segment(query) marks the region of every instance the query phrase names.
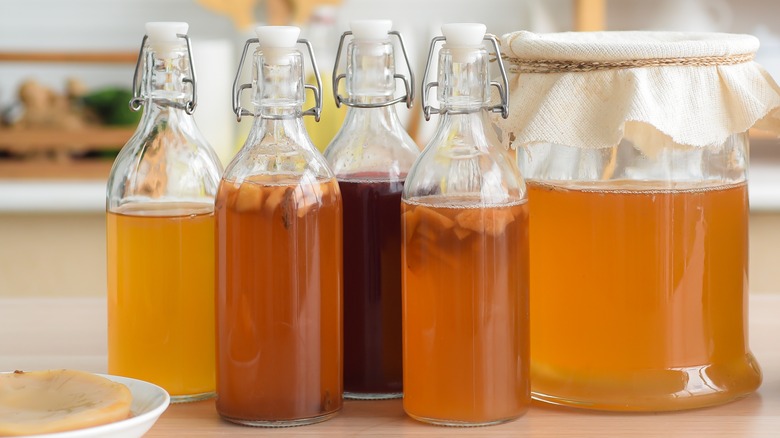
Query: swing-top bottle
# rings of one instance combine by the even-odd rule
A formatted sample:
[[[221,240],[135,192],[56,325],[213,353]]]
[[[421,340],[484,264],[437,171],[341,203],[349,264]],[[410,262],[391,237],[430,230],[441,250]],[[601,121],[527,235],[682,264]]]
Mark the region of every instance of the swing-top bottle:
[[[119,153],[109,176],[107,191],[108,346],[108,373],[152,382],[166,389],[174,401],[189,401],[213,396],[215,388],[214,351],[214,205],[221,169],[217,156],[196,127],[192,114],[196,105],[196,81],[186,23],[147,23],[133,83],[134,93],[131,108],[144,111],[136,132]]]
[[[247,41],[239,68],[239,74],[249,47],[254,44],[260,45],[254,55],[252,84],[234,85],[234,108],[238,116],[253,114],[254,125],[242,149],[228,166],[221,182],[216,202],[217,280],[217,411],[226,420],[248,425],[269,427],[303,425],[328,419],[340,410],[342,402],[342,324],[341,320],[342,268],[342,221],[341,198],[337,182],[323,157],[312,144],[301,119],[304,114],[318,115],[321,105],[321,87],[304,87],[302,54],[297,48],[299,28],[284,26],[262,26],[257,28],[258,38]],[[313,110],[302,111],[305,88],[314,88],[317,105]],[[238,107],[240,91],[252,89],[253,112]],[[315,68],[311,46],[307,44]]]
[[[349,23],[351,30],[342,36],[334,69],[334,90],[338,90],[339,80],[345,79],[346,97],[335,94],[336,105],[349,106],[344,125],[325,151],[325,156],[339,181],[344,207],[344,387],[345,398],[376,399],[400,397],[402,393],[401,314],[401,225],[400,216],[401,194],[407,173],[419,153],[419,149],[399,121],[394,104],[403,103],[410,107],[413,100],[413,76],[406,58],[409,77],[395,73],[395,58],[392,37],[397,37],[405,56],[403,41],[399,33],[391,30],[392,22],[388,20],[362,20]],[[338,75],[339,60],[346,37],[352,36],[347,48],[346,73]],[[396,82],[400,79],[404,84],[405,94],[395,98]]]
[[[502,83],[491,83],[488,74],[489,57],[482,40],[491,42],[496,53],[499,49],[494,37],[485,37],[485,26],[478,24],[451,24],[442,26],[443,36],[432,40],[429,66],[434,46],[439,41],[445,42],[438,55],[438,83],[426,83],[428,67],[423,82],[423,106],[426,116],[433,112],[440,114],[438,127],[432,139],[413,166],[404,186],[402,207],[403,245],[403,302],[404,408],[409,415],[421,421],[446,425],[489,425],[511,420],[521,415],[529,404],[528,285],[528,216],[525,185],[512,156],[501,147],[492,129],[488,116],[492,110],[507,115],[507,82],[499,55],[497,62],[502,74]],[[427,93],[434,86],[438,87],[439,110],[426,105]],[[490,106],[491,84],[498,88],[502,104]]]

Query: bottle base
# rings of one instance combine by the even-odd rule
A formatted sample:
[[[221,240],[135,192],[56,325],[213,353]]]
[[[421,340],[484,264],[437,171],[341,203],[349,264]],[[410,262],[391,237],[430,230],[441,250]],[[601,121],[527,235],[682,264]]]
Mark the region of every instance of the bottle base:
[[[233,418],[220,414],[221,418],[227,421],[241,425],[254,427],[275,428],[281,428],[302,426],[319,423],[330,419],[336,416],[341,410],[337,410],[323,415],[301,419],[285,420],[252,420]]]
[[[655,412],[689,410],[725,404],[746,397],[758,388],[763,377],[753,355],[749,354],[739,360],[727,363],[657,370],[645,370],[634,372],[610,373],[606,372],[584,375],[580,374],[576,380],[571,377],[577,373],[540,373],[541,368],[532,366],[532,383],[531,394],[533,399],[545,403],[583,409],[619,412]]]
[[[369,393],[351,392],[345,391],[343,394],[344,399],[357,400],[379,400],[396,399],[403,398],[403,392],[385,393]]]
[[[684,401],[668,401],[666,404],[661,401],[645,401],[638,403],[616,403],[600,401],[572,399],[568,398],[537,393],[532,393],[532,399],[543,403],[572,408],[608,412],[623,412],[628,413],[649,412],[670,412],[697,409],[717,406],[739,400],[751,394],[753,391],[737,395],[715,395],[698,397],[694,399],[688,399]]]
[[[422,422],[438,426],[455,427],[480,427],[497,425],[513,421],[521,417],[523,414],[519,415],[500,419],[481,422],[479,421],[465,421],[442,419],[432,418],[419,416],[406,412],[412,419]]]
[[[215,397],[217,393],[213,392],[207,392],[195,394],[179,395],[170,395],[170,403],[185,403],[201,401]]]

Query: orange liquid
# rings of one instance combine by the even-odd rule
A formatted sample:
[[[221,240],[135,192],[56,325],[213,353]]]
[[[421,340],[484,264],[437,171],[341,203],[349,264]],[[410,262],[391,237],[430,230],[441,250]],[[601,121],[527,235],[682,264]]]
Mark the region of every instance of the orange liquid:
[[[129,204],[107,214],[108,278],[108,373],[149,381],[164,388],[173,396],[194,396],[213,393],[215,389],[214,341],[214,218],[211,204]]]
[[[609,182],[609,186],[555,186],[530,183],[532,274],[532,390],[535,397],[551,402],[597,409],[620,410],[674,410],[718,404],[744,396],[755,390],[761,382],[760,370],[747,346],[746,317],[748,243],[747,234],[747,189],[745,184],[653,190],[653,183]]]
[[[237,185],[230,181],[222,181],[217,200],[217,411],[226,419],[244,424],[265,425],[274,422],[306,423],[327,419],[342,407],[342,209],[339,189],[335,180],[296,184],[291,182],[256,178]]]
[[[530,402],[528,364],[529,359],[528,326],[528,235],[527,204],[486,208],[463,208],[452,204],[426,205],[413,200],[402,203],[403,243],[402,253],[403,281],[403,314],[404,408],[409,415],[420,420],[441,424],[491,424],[513,419],[523,414]]]

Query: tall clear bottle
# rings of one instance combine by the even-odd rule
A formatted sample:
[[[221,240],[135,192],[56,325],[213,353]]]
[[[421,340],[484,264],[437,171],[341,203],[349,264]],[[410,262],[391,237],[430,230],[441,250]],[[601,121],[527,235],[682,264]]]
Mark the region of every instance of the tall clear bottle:
[[[196,103],[196,86],[187,23],[147,23],[133,84],[135,97],[131,103],[133,110],[143,109],[142,119],[135,133],[118,155],[109,176],[107,190],[108,339],[108,373],[151,381],[165,388],[175,401],[189,401],[213,396],[215,389],[214,351],[214,201],[222,169],[217,156],[198,130],[192,116]]]
[[[345,77],[347,98],[335,94],[336,106],[344,104],[349,107],[344,125],[325,151],[325,155],[338,180],[344,203],[344,392],[345,398],[366,399],[398,398],[402,395],[401,285],[401,233],[400,210],[402,188],[408,172],[419,153],[419,149],[400,123],[394,104],[404,102],[410,107],[413,100],[413,80],[395,73],[394,49],[390,36],[395,34],[404,48],[400,34],[391,30],[391,20],[361,20],[350,23],[351,30],[342,36],[334,70],[334,90],[338,90],[338,81]],[[346,37],[351,34],[352,39],[347,48],[346,74],[337,75],[342,46]],[[404,80],[406,92],[404,96],[394,98],[397,77]]]
[[[507,82],[500,56],[497,60],[502,72],[503,84],[491,83],[488,74],[489,53],[482,47],[483,40],[489,40],[498,54],[498,46],[494,36],[485,37],[485,26],[480,24],[449,24],[441,26],[444,37],[434,37],[423,83],[423,106],[426,116],[433,111],[442,115],[435,134],[410,171],[403,192],[402,215],[404,409],[413,418],[430,423],[448,425],[489,425],[511,420],[523,414],[530,402],[529,386],[528,297],[529,275],[528,246],[528,214],[525,185],[512,156],[500,146],[488,118],[488,112],[499,111],[507,117]],[[439,53],[438,83],[426,83],[434,46],[439,41],[446,41]],[[426,92],[437,85],[441,109],[433,109],[426,105]],[[502,98],[502,105],[489,106],[491,85],[497,86]]]
[[[303,125],[303,114],[319,115],[321,105],[321,87],[315,88],[316,108],[302,112],[304,100],[303,59],[295,44],[306,43],[316,72],[313,54],[307,40],[298,40],[299,28],[284,26],[262,26],[255,29],[259,38],[247,40],[238,74],[251,44],[260,45],[254,55],[252,84],[234,85],[234,107],[238,116],[254,115],[254,125],[243,147],[227,168],[220,185],[216,203],[217,297],[217,412],[227,420],[245,425],[276,427],[308,424],[323,421],[335,415],[342,407],[342,204],[338,184],[322,155],[314,147]],[[254,112],[243,110],[237,104],[240,91],[252,88]]]

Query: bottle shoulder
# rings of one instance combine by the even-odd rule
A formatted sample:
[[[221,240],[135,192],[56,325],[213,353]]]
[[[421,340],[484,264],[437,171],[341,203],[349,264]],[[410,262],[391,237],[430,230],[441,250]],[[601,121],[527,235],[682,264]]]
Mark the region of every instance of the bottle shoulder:
[[[107,197],[109,208],[116,207],[127,202],[149,199],[159,201],[169,200],[173,202],[187,201],[198,202],[213,199],[222,171],[222,166],[215,152],[199,132],[188,129],[178,129],[171,125],[145,129],[139,128],[124,147],[120,151],[112,167],[107,184]]]
[[[389,176],[406,175],[420,153],[420,149],[415,142],[396,120],[389,123],[365,121],[352,123],[348,120],[324,151],[324,155],[337,177],[363,172],[384,173]]]
[[[242,180],[255,176],[284,174],[299,175],[309,174],[318,179],[333,179],[333,174],[322,154],[315,148],[310,139],[303,129],[296,125],[291,129],[253,129],[249,134],[243,146],[228,165],[224,174],[224,179],[233,180]]]
[[[404,199],[409,200],[418,198],[431,197],[432,202],[438,202],[448,197],[473,200],[479,204],[509,204],[521,202],[526,198],[526,186],[513,155],[504,149],[497,140],[488,135],[475,135],[465,137],[456,132],[439,130],[418,158],[407,177],[404,189]]]

